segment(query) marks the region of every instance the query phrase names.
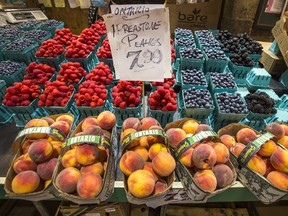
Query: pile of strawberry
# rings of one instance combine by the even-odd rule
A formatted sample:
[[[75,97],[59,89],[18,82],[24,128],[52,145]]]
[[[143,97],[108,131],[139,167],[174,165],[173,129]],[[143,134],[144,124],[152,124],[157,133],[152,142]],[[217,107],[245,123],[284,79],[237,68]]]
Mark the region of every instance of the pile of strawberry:
[[[44,64],[38,64],[35,62],[30,63],[26,69],[25,69],[27,73],[28,74],[24,75],[24,80],[31,80],[33,84],[45,84],[45,82],[51,79],[56,70],[48,65]]]
[[[85,79],[88,80],[95,81],[97,85],[108,85],[112,82],[113,78],[113,76],[112,72],[109,67],[109,66],[104,63],[105,62],[100,62],[100,64],[96,65],[93,70],[91,70],[89,74],[86,75]]]
[[[7,88],[7,92],[4,96],[2,103],[7,106],[29,106],[31,102],[35,99],[39,97],[41,90],[39,86],[34,84],[32,80],[25,80],[21,82],[14,82],[14,85]]]
[[[81,66],[79,62],[66,62],[68,63],[63,63],[59,72],[59,74],[56,79],[67,84],[75,84],[79,83],[82,78],[86,76],[87,73],[86,72]]]
[[[62,107],[66,106],[67,103],[71,97],[72,94],[74,90],[74,86],[72,85],[66,86],[66,84],[64,82],[58,81],[57,80],[52,82],[47,81],[45,84],[45,88],[43,94],[42,93],[39,97],[38,106],[42,107],[57,106],[62,106]]]
[[[94,30],[90,28],[87,28],[83,30],[80,35],[78,39],[81,43],[93,46],[96,46],[100,40],[101,38],[98,33],[94,31]]]
[[[83,106],[98,107],[104,105],[107,97],[107,90],[104,85],[99,85],[94,81],[86,81],[81,84],[80,84],[78,89],[79,93],[76,93],[74,96],[76,100],[76,106]]]
[[[73,34],[72,33],[70,29],[68,28],[64,28],[62,29],[56,29],[54,37],[54,41],[55,40],[60,44],[65,46],[69,46],[73,40],[77,40],[78,36]]]
[[[142,88],[140,86],[136,87],[133,87],[130,82],[126,81],[119,81],[117,85],[112,88],[112,98],[113,96],[112,102],[114,107],[119,107],[123,109],[127,107],[137,107],[141,102],[141,92]]]
[[[150,94],[149,99],[148,97],[148,102],[151,110],[173,111],[175,111],[177,110],[177,105],[176,98],[177,96],[173,89],[167,84],[162,85],[164,86],[159,86],[158,85],[157,90]]]
[[[154,86],[163,86],[164,84],[168,84],[170,87],[174,85],[175,83],[175,76],[173,73],[171,78],[164,78],[164,82],[153,82],[151,83],[153,87]]]
[[[90,28],[91,28],[100,35],[104,35],[107,34],[107,30],[105,25],[103,21],[102,20],[98,20],[93,24],[92,24]]]
[[[99,49],[97,53],[98,58],[112,58],[112,55],[109,41],[107,37],[103,40],[102,45]]]
[[[46,57],[44,58],[51,57],[55,58],[59,55],[63,53],[65,49],[64,49],[63,45],[60,44],[55,40],[50,39],[43,42],[42,43],[38,50],[35,54],[36,57]]]
[[[66,48],[65,58],[86,58],[94,49],[94,47],[90,45],[84,44],[79,41],[74,40],[74,41],[71,42],[71,45]]]

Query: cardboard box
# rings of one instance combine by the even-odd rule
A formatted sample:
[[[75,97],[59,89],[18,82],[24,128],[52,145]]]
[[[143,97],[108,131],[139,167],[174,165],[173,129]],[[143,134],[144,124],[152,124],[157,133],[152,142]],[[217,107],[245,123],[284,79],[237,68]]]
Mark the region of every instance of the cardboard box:
[[[222,6],[222,0],[211,0],[206,2],[192,3],[176,4],[176,0],[166,0],[165,5],[169,8],[170,26],[170,31],[173,32],[177,27],[181,28],[185,28],[193,30],[205,29],[214,28],[218,28],[219,19]]]
[[[287,67],[283,58],[275,55],[274,53],[269,50],[265,50],[265,48],[262,53],[262,56],[260,60],[260,63],[262,63],[266,71],[270,74],[277,77],[281,76],[281,74],[285,71]]]
[[[272,30],[272,33],[276,41],[281,52],[285,62],[286,62],[286,65],[288,65],[288,37],[287,32],[288,28],[288,24],[287,20],[288,18],[284,17],[280,17],[282,18],[278,21],[276,23]]]

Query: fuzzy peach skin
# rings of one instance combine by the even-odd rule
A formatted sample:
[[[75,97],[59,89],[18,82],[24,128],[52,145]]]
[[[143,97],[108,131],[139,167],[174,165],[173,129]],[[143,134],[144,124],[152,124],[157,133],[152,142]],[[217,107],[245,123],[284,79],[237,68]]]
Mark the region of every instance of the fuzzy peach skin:
[[[280,140],[279,138],[278,143],[282,145],[286,148],[288,149],[288,135],[283,136]]]
[[[81,127],[82,131],[83,131],[87,130],[85,129],[91,126],[97,126],[97,118],[91,117],[87,117],[87,119],[86,117],[82,123]]]
[[[97,196],[101,191],[103,183],[102,177],[98,174],[91,172],[90,172],[82,174],[77,184],[77,192],[80,197],[85,198],[92,198]]]
[[[147,130],[153,126],[159,125],[159,123],[155,118],[149,117],[145,117],[143,118],[142,118],[140,122],[141,126],[141,130]]]
[[[153,193],[155,186],[155,180],[153,176],[149,171],[145,170],[137,170],[131,174],[128,178],[127,182],[128,188],[128,190],[134,197],[139,198],[144,198],[149,196]]]
[[[145,162],[143,169],[148,171],[152,173],[151,174],[155,177],[154,178],[156,182],[159,178],[159,177],[154,171],[152,166],[152,162]]]
[[[210,192],[212,192],[216,190],[217,184],[217,180],[214,174],[211,170],[200,170],[194,174],[194,180],[199,187],[205,191]]]
[[[288,136],[288,125],[284,124],[281,124],[281,128],[282,127],[284,131],[284,135],[287,136]]]
[[[39,127],[49,127],[49,125],[47,121],[43,119],[32,119],[28,122],[27,122],[24,128]],[[39,133],[40,134],[30,134],[25,136],[29,139],[42,139],[47,137],[47,134],[43,134]]]
[[[275,123],[271,123],[269,124],[265,127],[265,131],[268,132],[272,133],[277,139],[281,139],[285,134],[284,128],[280,125],[282,124]]]
[[[160,151],[157,155],[152,161],[152,167],[156,174],[162,177],[166,177],[173,173],[174,170],[176,166],[176,163],[174,159],[171,155],[170,153],[164,151]]]
[[[49,180],[51,179],[55,168],[57,163],[57,158],[51,158],[51,159],[44,162],[40,164],[38,164],[37,168],[37,172],[41,179],[45,180]]]
[[[56,121],[49,126],[55,128],[56,128],[61,131],[67,136],[69,134],[71,126],[70,128],[70,125],[65,121]]]
[[[154,196],[155,195],[162,193],[168,189],[168,187],[167,183],[163,180],[158,180],[155,184]]]
[[[195,148],[191,147],[190,148],[185,151],[187,152],[185,152],[181,155],[179,159],[183,165],[189,168],[193,167],[194,165],[193,161],[192,156],[194,149]]]
[[[129,128],[135,129],[135,130],[139,131],[141,128],[141,124],[139,118],[131,117],[128,118],[124,120],[122,125],[122,129],[125,130]]]
[[[260,156],[254,155],[248,163],[249,164],[247,164],[249,168],[261,175],[264,176],[266,172],[266,165],[262,158],[258,157]]]
[[[18,173],[29,170],[36,171],[37,167],[37,164],[33,161],[31,159],[28,155],[27,153],[25,154],[24,154],[18,157],[15,161],[13,165],[13,168],[16,173]]]
[[[49,159],[53,152],[53,147],[51,143],[46,139],[38,139],[40,140],[35,140],[30,146],[28,150],[28,154],[31,159],[36,163],[41,163]]]
[[[62,115],[58,117],[57,117],[55,121],[57,122],[58,121],[63,121],[67,122],[70,126],[71,127],[73,123],[74,119],[74,117],[70,115],[64,114]]]
[[[75,151],[75,157],[77,162],[82,165],[89,165],[95,163],[99,157],[99,150],[96,146],[87,144],[83,144],[78,146]]]
[[[96,162],[96,163],[86,166],[82,166],[80,172],[81,170],[81,173],[82,175],[86,173],[91,172],[98,174],[101,176],[103,176],[104,170],[103,166],[101,162]]]
[[[267,179],[271,184],[280,189],[285,190],[287,191],[288,189],[288,175],[284,173],[277,171],[273,171],[268,174]]]
[[[127,151],[121,156],[120,163],[120,169],[127,177],[135,171],[141,169],[143,169],[144,165],[144,161],[142,157],[140,155],[133,151]]]
[[[66,168],[69,167],[78,167],[81,165],[76,161],[75,154],[76,149],[71,149],[64,153],[64,154],[61,159],[62,166]]]
[[[186,133],[187,134],[195,134],[197,130],[197,127],[200,125],[194,120],[187,120],[187,122],[186,120],[182,126],[182,128]]]
[[[195,148],[192,155],[193,162],[196,167],[200,169],[209,169],[213,167],[216,164],[217,156],[215,151],[210,145],[206,144],[201,144]]]
[[[257,153],[259,156],[266,157],[270,157],[272,153],[276,150],[277,146],[275,142],[272,140],[268,140],[267,142],[262,145],[260,149]]]
[[[112,112],[108,111],[104,111],[100,113],[97,117],[97,125],[101,127],[101,128],[105,130],[109,130],[113,128],[116,122],[116,117]]]
[[[274,168],[278,171],[283,172],[287,174],[288,174],[288,150],[277,147],[277,148],[272,154],[270,158],[270,161]]]
[[[149,156],[150,160],[153,160],[160,151],[164,151],[167,152],[168,150],[166,146],[164,144],[160,143],[154,143],[149,149]]]
[[[252,130],[249,128],[243,128],[241,129],[237,132],[236,137],[237,142],[242,143],[245,145],[246,145],[250,142],[255,140],[257,138],[257,134]]]
[[[68,193],[72,193],[76,191],[77,185],[78,182],[81,176],[81,175],[80,171],[76,168],[72,167],[69,167],[64,169],[57,175],[56,180],[55,182],[57,187],[63,192]]]
[[[181,141],[185,139],[187,135],[186,133],[183,129],[179,128],[171,128],[166,131],[166,134],[168,138],[169,143],[172,148],[176,148]]]
[[[244,144],[240,143],[236,143],[235,145],[230,148],[230,152],[237,157],[238,157],[243,150],[246,146]]]
[[[40,178],[36,172],[35,171],[27,170],[29,171],[24,171],[18,174],[13,178],[11,186],[12,186],[12,191],[17,194],[22,194],[31,193],[35,191],[38,187],[40,183]]]
[[[141,156],[142,158],[145,162],[148,161],[148,152],[146,148],[141,146],[138,146],[132,149],[132,150]]]
[[[220,138],[221,142],[229,149],[236,144],[236,141],[234,137],[230,135],[224,134],[226,135],[222,135]]]
[[[217,180],[217,187],[219,188],[223,188],[232,184],[234,179],[234,175],[233,172],[230,167],[224,164],[216,164],[218,165],[214,166],[212,170]]]
[[[230,154],[228,149],[224,144],[217,142],[218,143],[214,143],[212,146],[215,151],[217,157],[216,162],[218,164],[222,163],[223,164],[227,162],[229,160]]]

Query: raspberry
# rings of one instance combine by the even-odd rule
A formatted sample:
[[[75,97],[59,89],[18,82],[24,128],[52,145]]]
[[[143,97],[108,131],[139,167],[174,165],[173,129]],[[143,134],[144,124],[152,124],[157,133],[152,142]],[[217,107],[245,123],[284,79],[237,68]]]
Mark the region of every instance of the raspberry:
[[[126,102],[121,102],[119,105],[119,107],[123,109],[127,107],[127,106]]]

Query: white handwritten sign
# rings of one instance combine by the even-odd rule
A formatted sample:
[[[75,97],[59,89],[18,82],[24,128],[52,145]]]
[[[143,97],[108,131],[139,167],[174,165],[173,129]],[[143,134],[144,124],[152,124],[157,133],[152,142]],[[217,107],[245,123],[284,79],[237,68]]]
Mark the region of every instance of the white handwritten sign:
[[[109,14],[104,16],[105,23],[108,31],[108,36],[112,53],[115,70],[117,78],[125,80],[161,81],[163,81],[165,77],[171,77],[171,67],[170,40],[169,21],[167,21],[167,15],[168,11],[164,8],[155,8],[151,9],[144,6],[136,8],[130,5],[124,6],[122,6],[113,10],[114,14]]]

